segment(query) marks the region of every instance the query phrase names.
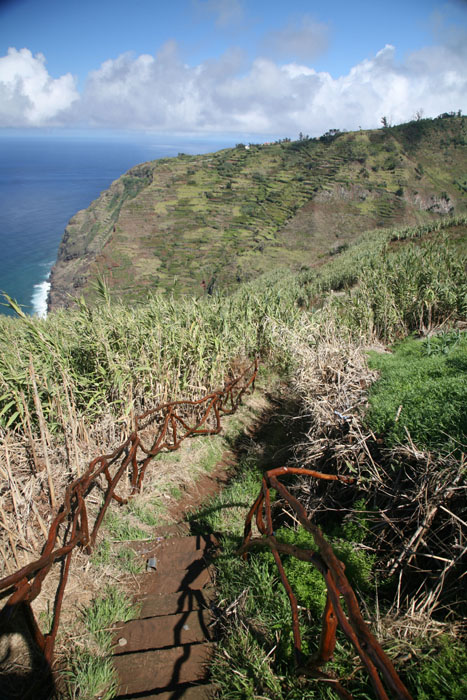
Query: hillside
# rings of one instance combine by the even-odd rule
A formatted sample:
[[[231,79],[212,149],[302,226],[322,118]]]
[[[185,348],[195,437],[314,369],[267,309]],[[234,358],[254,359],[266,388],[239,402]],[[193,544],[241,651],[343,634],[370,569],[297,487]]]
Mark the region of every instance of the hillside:
[[[216,644],[211,677],[218,698],[270,697],[279,700],[330,700],[339,682],[355,698],[389,697],[375,694],[352,645],[340,635],[332,658],[317,675],[297,676],[289,601],[270,552],[257,549],[245,563],[239,556],[247,513],[258,495],[265,469],[305,467],[347,479],[324,486],[311,477],[285,479],[341,560],[365,618],[412,697],[422,700],[464,700],[467,663],[464,643],[465,595],[462,585],[465,568],[465,404],[467,396],[466,267],[467,215],[410,227],[378,228],[361,236],[318,268],[271,272],[227,294],[207,295],[204,299],[160,293],[135,306],[117,303],[101,283],[95,306],[82,301],[72,310],[57,310],[44,320],[27,316],[13,300],[8,300],[20,318],[0,317],[0,497],[3,525],[0,536],[0,588],[16,596],[11,577],[21,572],[21,593],[33,596],[33,611],[42,635],[58,630],[55,647],[56,693],[51,696],[29,659],[35,660],[17,617],[3,636],[0,695],[8,700],[34,696],[38,700],[112,699],[117,683],[110,653],[112,621],[134,619],[135,585],[146,567],[147,540],[169,524],[188,494],[205,494],[205,475],[217,480],[217,466],[229,473],[223,491],[183,521],[193,535],[216,534],[224,550],[216,562]],[[168,427],[160,412],[172,398],[185,404],[183,423],[194,414],[200,422],[199,401],[242,371],[254,355],[261,358],[257,387],[240,414],[232,415],[222,434],[189,438],[177,452],[168,445],[148,467],[142,493],[131,493],[136,467],[146,464],[147,447],[134,463],[129,445],[139,445],[137,414],[157,415],[138,426],[149,445],[150,426]],[[294,555],[284,557],[284,569],[297,599],[304,657],[315,663],[327,587],[320,573]],[[274,498],[273,528],[280,549],[311,550],[315,547],[278,492]],[[42,574],[34,563],[42,555],[50,526],[61,542],[39,597]],[[76,546],[62,608],[56,587],[67,569],[62,556],[69,537]],[[73,527],[102,526],[92,553]],[[67,512],[60,507],[70,489],[77,489],[78,505]],[[119,475],[118,498],[101,518],[114,490],[108,469]],[[144,544],[144,559],[135,558],[135,539]],[[93,468],[101,472],[98,481],[86,481]],[[56,514],[65,518],[58,531],[52,523]],[[135,665],[135,679],[148,664]],[[31,565],[29,584],[22,568]],[[11,613],[6,596],[3,615]],[[87,517],[80,507],[86,497]]]
[[[450,214],[464,214],[467,209],[466,117],[445,114],[435,120],[425,119],[389,128],[348,133],[330,132],[319,138],[269,144],[242,146],[200,156],[180,156],[141,164],[126,173],[85,210],[77,213],[67,226],[51,276],[50,309],[70,305],[70,296],[92,298],[94,281],[102,274],[107,280],[112,293],[127,302],[145,298],[148,292],[158,290],[199,295],[223,288],[229,290],[272,269],[285,268],[294,270],[317,265],[368,229],[404,224],[417,225]]]

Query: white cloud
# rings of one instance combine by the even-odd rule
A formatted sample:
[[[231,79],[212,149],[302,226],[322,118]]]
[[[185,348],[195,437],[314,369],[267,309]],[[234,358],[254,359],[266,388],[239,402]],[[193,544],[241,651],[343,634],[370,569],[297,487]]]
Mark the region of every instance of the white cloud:
[[[215,18],[215,23],[217,27],[224,29],[240,23],[244,16],[244,10],[242,4],[237,0],[194,0],[194,7],[204,14],[213,14]]]
[[[297,63],[282,65],[267,58],[257,58],[244,70],[243,55],[238,52],[231,52],[216,60],[212,59],[192,68],[179,59],[175,43],[171,41],[156,57],[123,55],[107,62],[91,74],[80,109],[92,123],[102,126],[129,126],[159,130],[200,131],[241,131],[293,135],[300,130],[315,135],[331,128],[378,127],[382,114],[396,122],[410,119],[416,110],[423,109],[426,116],[467,107],[467,60],[447,47],[427,49],[414,53],[401,65],[396,64],[394,47],[387,45],[373,57],[354,66],[347,75],[335,79],[326,72],[319,73],[308,66]]]
[[[413,52],[401,64],[396,61],[394,47],[388,45],[376,54],[353,67],[348,74],[335,78],[325,72],[317,72],[303,62],[292,62],[282,65],[269,58],[258,58],[247,65],[242,51],[232,50],[217,59],[210,59],[196,66],[189,66],[181,60],[175,42],[166,43],[155,56],[126,54],[107,61],[90,74],[82,96],[77,101],[73,79],[68,75],[53,81],[48,75],[41,56],[33,56],[25,49],[19,52],[12,50],[5,59],[0,59],[0,115],[3,125],[35,125],[55,123],[161,131],[258,133],[293,137],[300,131],[316,136],[331,128],[349,129],[378,127],[383,115],[395,124],[409,119],[421,108],[425,116],[434,116],[446,111],[467,110],[467,48],[461,48],[457,34],[454,41]]]
[[[329,29],[327,25],[313,20],[309,15],[301,17],[296,23],[291,23],[287,26],[281,29],[269,32],[264,38],[263,45],[267,52],[279,57],[289,59],[292,57],[302,61],[306,61],[314,58],[325,51],[328,46],[328,33]]]
[[[178,57],[175,42],[167,42],[155,57],[148,55],[134,57],[130,54],[123,54],[116,59],[106,61],[100,68],[90,74],[79,110],[81,115],[93,125],[114,127],[154,128],[158,130],[178,130],[203,128],[202,117],[203,104],[199,68],[191,68],[183,64]]]
[[[74,80],[70,73],[55,79],[51,78],[45,66],[45,57],[39,53],[34,56],[27,48],[19,50],[10,47],[6,56],[0,58],[0,126],[40,126],[60,122],[60,114],[63,110],[68,109],[74,100],[78,98]]]

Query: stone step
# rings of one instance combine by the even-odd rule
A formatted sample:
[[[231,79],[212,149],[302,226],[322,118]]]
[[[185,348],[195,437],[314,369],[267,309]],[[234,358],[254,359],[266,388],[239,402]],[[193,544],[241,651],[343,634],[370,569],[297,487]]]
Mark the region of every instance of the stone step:
[[[200,590],[186,589],[178,592],[166,594],[155,594],[139,597],[142,605],[139,615],[140,619],[166,615],[171,615],[180,612],[185,612],[191,610],[196,610],[209,607],[215,596],[215,592],[213,588],[207,588]]]
[[[113,638],[114,655],[151,649],[159,649],[181,645],[187,645],[205,641],[210,639],[209,624],[211,620],[211,612],[205,608],[195,611],[189,611],[180,613],[130,621],[115,627]]]
[[[126,547],[130,548],[138,554],[147,559],[154,556],[157,560],[157,568],[162,571],[170,567],[170,571],[177,569],[185,569],[195,560],[212,555],[216,550],[218,543],[214,536],[210,535],[195,535],[184,537],[171,537],[167,539],[162,538],[158,541],[154,543],[142,542],[135,541],[126,543]]]
[[[148,695],[132,695],[120,696],[115,700],[201,700],[209,700],[214,697],[215,686],[208,684],[192,686],[194,685],[184,686],[180,685],[176,686],[171,690],[166,690]]]
[[[207,567],[204,560],[201,558],[195,560],[185,569],[178,569],[172,570],[170,566],[164,570],[160,565],[153,573],[136,574],[133,578],[138,598],[152,594],[167,594],[189,590],[199,590],[211,584],[212,576],[212,568]]]
[[[213,648],[211,642],[201,644],[191,644],[159,650],[144,651],[119,655],[114,657],[114,666],[119,678],[118,695],[127,696],[133,694],[154,693],[158,690],[170,690],[181,684],[203,681],[207,675],[207,666],[212,655]]]

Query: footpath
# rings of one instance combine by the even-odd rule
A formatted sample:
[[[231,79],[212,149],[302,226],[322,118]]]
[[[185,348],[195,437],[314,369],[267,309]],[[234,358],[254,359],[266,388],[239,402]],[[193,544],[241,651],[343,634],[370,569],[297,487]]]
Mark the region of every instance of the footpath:
[[[182,698],[189,700],[203,700],[210,697],[211,687],[208,682],[210,658],[212,654],[212,637],[209,627],[211,618],[210,605],[214,597],[211,560],[218,544],[212,536],[189,535],[181,536],[180,530],[166,532],[167,537],[160,535],[152,544],[135,542],[128,544],[146,560],[147,573],[138,575],[136,583],[139,589],[137,599],[141,604],[139,618],[118,626],[114,632],[114,664],[119,680],[118,698],[137,698],[167,700]]]
[[[113,633],[113,662],[119,681],[117,700],[207,700],[213,696],[213,687],[209,682],[209,669],[214,642],[210,626],[212,605],[215,595],[212,560],[218,549],[218,543],[213,535],[191,535],[189,524],[183,518],[177,517],[178,523],[156,529],[153,542],[127,542],[126,546],[142,558],[146,571],[133,577],[132,588],[136,590],[135,599],[140,605],[139,618],[115,626]],[[235,461],[230,454],[225,454],[214,473],[205,475],[196,486],[196,491],[178,504],[176,515],[181,516],[199,506],[222,488],[228,478],[228,468]]]

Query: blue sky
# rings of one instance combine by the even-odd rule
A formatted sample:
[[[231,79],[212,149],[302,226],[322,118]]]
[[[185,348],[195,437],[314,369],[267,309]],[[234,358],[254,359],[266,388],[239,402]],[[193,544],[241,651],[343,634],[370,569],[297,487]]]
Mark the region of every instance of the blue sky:
[[[0,127],[132,130],[157,133],[296,135],[300,130],[314,136],[330,128],[378,127],[382,115],[395,123],[409,119],[418,111],[432,117],[444,111],[467,111],[467,0],[392,0],[388,3],[377,0],[336,1],[329,3],[300,0],[275,2],[271,0],[107,0],[0,0]]]

